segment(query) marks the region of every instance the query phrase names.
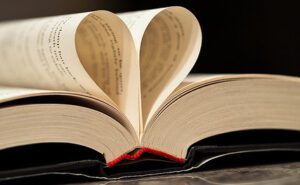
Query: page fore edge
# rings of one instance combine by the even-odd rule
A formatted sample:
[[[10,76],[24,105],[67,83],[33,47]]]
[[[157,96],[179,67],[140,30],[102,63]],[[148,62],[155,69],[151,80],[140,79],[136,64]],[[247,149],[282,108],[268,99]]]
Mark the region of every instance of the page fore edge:
[[[152,154],[163,157],[167,159],[169,159],[178,163],[184,164],[185,160],[184,158],[180,158],[162,151],[149,148],[142,148],[138,150],[138,151],[131,155],[131,154],[126,153],[111,161],[107,163],[107,167],[111,168],[118,164],[120,162],[126,159],[132,160],[136,160],[142,156],[142,154],[147,153]]]

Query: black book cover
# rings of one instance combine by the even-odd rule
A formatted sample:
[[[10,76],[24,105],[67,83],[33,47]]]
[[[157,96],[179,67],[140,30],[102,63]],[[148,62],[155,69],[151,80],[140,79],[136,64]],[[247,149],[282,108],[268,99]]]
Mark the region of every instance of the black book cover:
[[[103,156],[92,150],[81,146],[63,143],[48,143],[23,146],[11,148],[0,151],[0,182],[11,181],[22,179],[46,178],[50,176],[60,176],[60,179],[75,179],[77,178],[107,180],[165,174],[194,171],[195,170],[204,170],[212,168],[221,168],[248,165],[293,161],[300,160],[300,133],[295,131],[271,130],[253,130],[251,131],[243,131],[224,134],[205,139],[196,143],[189,148],[188,154],[185,163],[181,164],[163,157],[145,153],[137,160],[124,160],[112,167],[108,167]]]

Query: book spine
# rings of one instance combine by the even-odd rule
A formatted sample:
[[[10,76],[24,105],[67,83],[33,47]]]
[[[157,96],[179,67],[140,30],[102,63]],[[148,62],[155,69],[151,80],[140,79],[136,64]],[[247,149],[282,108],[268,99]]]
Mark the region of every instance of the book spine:
[[[184,158],[180,158],[169,154],[161,151],[149,148],[140,148],[133,154],[127,154],[129,153],[124,154],[113,160],[107,163],[108,168],[109,167],[112,167],[119,163],[120,162],[127,159],[128,160],[136,160],[141,157],[144,153],[147,153],[163,157],[170,160],[174,161],[178,163],[184,163],[185,161],[185,159]]]

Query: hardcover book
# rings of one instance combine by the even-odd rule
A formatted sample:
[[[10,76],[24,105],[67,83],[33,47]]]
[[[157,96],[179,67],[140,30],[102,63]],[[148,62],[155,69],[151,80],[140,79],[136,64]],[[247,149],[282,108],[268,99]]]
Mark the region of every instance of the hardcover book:
[[[0,23],[0,165],[0,181],[43,175],[79,175],[92,178],[105,179],[112,179],[170,173],[192,170],[216,158],[248,152],[274,152],[289,151],[296,152],[300,150],[300,79],[296,77],[261,74],[209,74],[188,75],[199,55],[202,39],[200,26],[195,16],[184,7],[169,7],[164,8],[116,14],[105,11],[98,11],[58,16],[4,22]]]

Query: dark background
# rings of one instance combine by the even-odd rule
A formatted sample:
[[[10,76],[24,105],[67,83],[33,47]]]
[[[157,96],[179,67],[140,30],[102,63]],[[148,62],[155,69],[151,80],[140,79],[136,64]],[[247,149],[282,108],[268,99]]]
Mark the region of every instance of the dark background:
[[[6,20],[44,16],[71,13],[101,9],[105,9],[115,12],[119,12],[153,8],[166,6],[177,5],[183,6],[191,10],[198,18],[202,28],[203,34],[203,43],[201,52],[196,65],[192,72],[213,73],[269,73],[286,74],[300,76],[300,1],[278,0],[242,0],[238,1],[218,0],[140,0],[133,1],[119,0],[51,0],[47,1],[43,0],[0,0],[0,21]]]

